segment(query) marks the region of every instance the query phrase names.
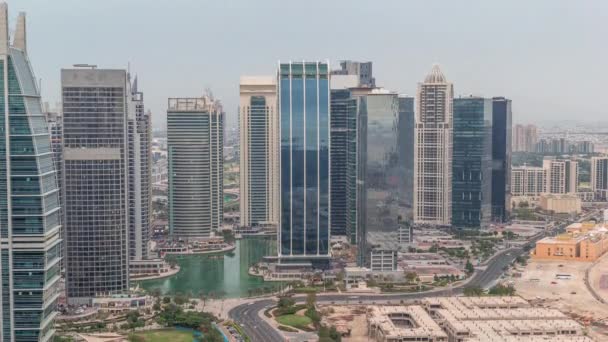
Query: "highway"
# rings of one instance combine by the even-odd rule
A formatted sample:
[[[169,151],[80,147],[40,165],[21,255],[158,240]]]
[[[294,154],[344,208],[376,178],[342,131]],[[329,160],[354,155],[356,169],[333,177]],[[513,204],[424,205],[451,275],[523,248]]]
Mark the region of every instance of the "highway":
[[[463,293],[465,287],[476,287],[487,288],[491,286],[500,278],[507,266],[511,264],[517,257],[525,253],[523,249],[518,247],[504,250],[496,254],[487,264],[484,270],[477,270],[471,279],[467,282],[451,288],[433,291],[414,293],[384,294],[365,294],[361,295],[345,294],[333,294],[317,295],[317,302],[321,304],[351,304],[356,303],[367,304],[398,303],[402,301],[410,301],[427,297],[458,295]],[[277,300],[269,298],[240,305],[230,310],[229,317],[243,327],[246,334],[251,338],[252,342],[279,342],[284,341],[282,334],[266,322],[261,316],[266,308],[276,305]],[[598,211],[593,211],[576,220],[580,222],[586,220],[598,214]],[[570,222],[565,222],[555,228],[552,233],[561,233]],[[543,232],[527,242],[533,244],[549,234]],[[303,302],[305,297],[295,297],[296,301]]]

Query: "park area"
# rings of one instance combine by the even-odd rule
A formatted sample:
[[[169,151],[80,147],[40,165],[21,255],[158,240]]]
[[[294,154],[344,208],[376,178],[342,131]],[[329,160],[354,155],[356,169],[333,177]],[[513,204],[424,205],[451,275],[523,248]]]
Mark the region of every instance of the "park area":
[[[196,334],[193,330],[185,329],[167,329],[163,330],[156,330],[136,333],[129,335],[129,341],[138,342],[162,342],[166,341],[177,342],[192,342],[196,340],[201,337],[200,333]]]

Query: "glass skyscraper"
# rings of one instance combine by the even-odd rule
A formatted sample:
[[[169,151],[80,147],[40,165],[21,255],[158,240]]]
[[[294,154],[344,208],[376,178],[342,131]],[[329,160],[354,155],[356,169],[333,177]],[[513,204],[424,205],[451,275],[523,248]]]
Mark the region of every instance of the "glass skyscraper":
[[[492,221],[505,222],[509,217],[511,197],[511,174],[512,142],[512,121],[511,100],[501,97],[493,97],[492,142]]]
[[[330,124],[329,120],[330,104],[330,95],[328,63],[320,62],[291,62],[280,63],[278,71],[278,85],[280,124],[280,185],[281,207],[278,256],[280,260],[326,260],[329,256],[330,220]]]
[[[414,97],[403,95],[399,95],[398,101],[399,105],[399,126],[398,133],[399,155],[400,163],[404,164],[405,173],[402,178],[404,187],[404,194],[402,199],[408,211],[407,215],[409,219],[413,219],[413,209],[414,175],[414,155],[415,133],[415,116],[414,107],[415,101]]]
[[[355,189],[355,183],[353,180],[356,176],[356,159],[355,151],[351,150],[356,148],[356,132],[357,100],[351,97],[351,92],[347,89],[331,89],[331,196],[331,225],[332,235],[346,235],[349,239],[351,243],[355,243],[356,228],[350,226],[354,220],[349,219],[350,212],[348,204],[350,191]]]
[[[221,226],[223,217],[223,131],[224,113],[220,103],[209,96],[205,96],[201,98],[170,98],[168,102],[167,119],[167,136],[169,171],[169,225],[171,237],[175,239],[204,238],[209,237],[212,231],[218,230]]]
[[[456,98],[453,103],[453,119],[452,204],[452,226],[458,228],[485,228],[489,225],[491,217],[492,163],[492,100],[478,97]]]
[[[57,183],[49,132],[42,109],[37,81],[32,71],[27,53],[25,14],[19,15],[12,45],[9,41],[7,3],[0,3],[0,82],[0,106],[2,114],[0,120],[0,226],[0,340],[22,342],[52,340],[54,332],[53,323],[57,314],[56,306],[59,295],[60,263],[61,253],[59,191]]]

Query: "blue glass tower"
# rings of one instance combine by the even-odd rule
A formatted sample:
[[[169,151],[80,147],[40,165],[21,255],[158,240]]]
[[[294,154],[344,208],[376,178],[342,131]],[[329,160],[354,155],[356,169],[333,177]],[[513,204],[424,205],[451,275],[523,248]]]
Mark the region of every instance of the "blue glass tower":
[[[9,44],[7,21],[7,4],[0,3],[0,81],[0,112],[0,217],[0,341],[50,341],[54,333],[53,322],[57,314],[55,310],[59,294],[58,283],[60,276],[60,224],[59,195],[48,128],[42,111],[39,91],[28,59],[26,47],[25,14],[19,15],[12,45]]]
[[[492,100],[478,97],[453,99],[453,149],[452,172],[452,225],[457,228],[484,228],[488,226],[491,218],[492,165]]]
[[[278,87],[280,122],[280,190],[281,205],[278,255],[281,261],[305,260],[309,261],[326,260],[329,256],[330,218],[330,158],[329,154],[330,146],[329,122],[330,96],[328,63],[320,62],[280,63],[278,74]]]
[[[512,152],[511,148],[512,121],[511,100],[501,97],[493,97],[492,146],[492,218],[494,221],[503,222],[508,219],[511,200],[511,166]]]

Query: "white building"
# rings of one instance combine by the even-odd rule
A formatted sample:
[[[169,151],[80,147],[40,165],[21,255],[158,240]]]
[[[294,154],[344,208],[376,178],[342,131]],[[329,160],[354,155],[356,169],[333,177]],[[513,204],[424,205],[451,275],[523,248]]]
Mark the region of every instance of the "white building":
[[[419,223],[437,225],[447,225],[451,224],[452,142],[453,128],[452,124],[453,118],[453,85],[447,82],[438,65],[434,65],[424,82],[418,85],[417,98],[417,109],[415,119],[414,170],[414,222]]]
[[[608,157],[591,157],[591,189],[597,198],[595,199],[604,200],[608,199]]]
[[[276,227],[279,220],[279,126],[277,104],[276,77],[270,76],[243,76],[240,81],[239,131],[240,135],[240,225],[249,227],[269,224]]]
[[[538,167],[521,166],[519,167],[513,167],[511,173],[511,195],[514,197],[518,197],[522,196],[536,198],[546,191],[546,184],[545,169]]]
[[[578,193],[578,162],[573,160],[562,160],[550,158],[543,159],[543,169],[545,170],[546,180],[546,187],[545,192],[553,194]]]

